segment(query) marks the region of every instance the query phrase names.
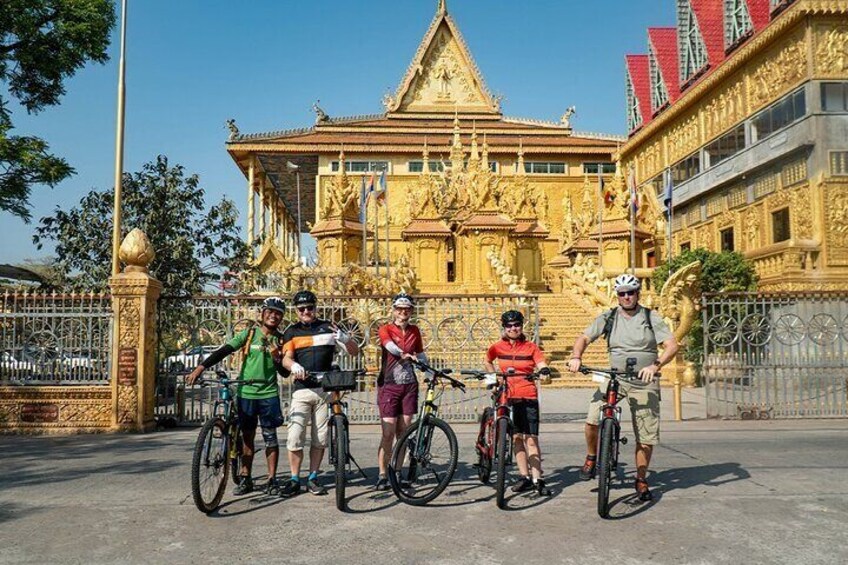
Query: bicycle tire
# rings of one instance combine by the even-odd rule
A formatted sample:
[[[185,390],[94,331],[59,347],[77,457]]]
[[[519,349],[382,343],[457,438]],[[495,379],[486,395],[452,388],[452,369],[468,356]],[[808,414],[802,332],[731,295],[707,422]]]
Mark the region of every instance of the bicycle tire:
[[[233,483],[237,486],[241,483],[242,479],[241,472],[243,452],[243,441],[241,431],[237,429],[235,436],[235,457],[230,457],[230,476]],[[230,424],[234,426],[236,424]]]
[[[191,473],[191,486],[193,499],[197,508],[202,512],[209,514],[218,508],[223,497],[227,482],[229,469],[227,448],[228,440],[226,423],[220,418],[212,418],[203,425],[196,441],[193,454]]]
[[[480,428],[479,439],[477,447],[478,455],[478,463],[477,470],[479,479],[484,485],[490,482],[492,467],[492,458],[490,454],[492,452],[494,420],[493,416],[495,412],[490,408],[486,408],[480,418]]]
[[[505,496],[506,484],[506,470],[508,446],[506,441],[509,441],[508,434],[508,420],[505,418],[499,418],[496,424],[497,427],[495,461],[496,459],[496,502],[498,508],[503,509],[506,507],[506,500]]]
[[[607,518],[609,514],[609,495],[613,469],[612,467],[614,457],[613,450],[614,428],[614,421],[610,418],[605,418],[601,424],[600,439],[600,448],[597,467],[598,477],[598,495],[597,508],[599,516],[603,518]]]
[[[346,509],[346,470],[348,454],[347,451],[347,444],[348,438],[344,418],[340,415],[333,416],[333,422],[335,441],[335,491],[336,505],[339,510],[344,512]]]
[[[458,460],[458,448],[455,433],[447,423],[431,414],[422,420],[417,421],[407,428],[398,440],[394,447],[388,471],[388,478],[395,496],[402,502],[414,506],[422,506],[432,501],[442,493],[450,482],[455,472]],[[439,441],[447,441],[447,460],[440,463],[441,473],[433,466],[434,457],[432,452],[434,436],[437,430],[445,436]],[[425,434],[425,448],[422,454],[415,454],[419,429]],[[431,472],[436,482],[424,484],[424,479]],[[420,493],[422,486],[429,486],[425,492]],[[404,467],[408,460],[408,467]]]

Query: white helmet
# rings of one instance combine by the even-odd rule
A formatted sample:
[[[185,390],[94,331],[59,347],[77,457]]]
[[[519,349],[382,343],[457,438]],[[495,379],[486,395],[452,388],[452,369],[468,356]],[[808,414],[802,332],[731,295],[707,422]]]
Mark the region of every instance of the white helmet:
[[[615,292],[630,291],[638,291],[641,286],[639,279],[633,275],[625,272],[617,277],[614,282],[614,288]]]
[[[413,308],[414,304],[412,297],[405,292],[402,291],[394,297],[393,301],[392,306],[398,308]]]

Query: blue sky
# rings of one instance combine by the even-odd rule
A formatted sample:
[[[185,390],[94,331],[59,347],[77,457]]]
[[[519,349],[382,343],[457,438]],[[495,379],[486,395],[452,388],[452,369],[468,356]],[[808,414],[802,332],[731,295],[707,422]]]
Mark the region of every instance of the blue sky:
[[[311,125],[315,119],[310,107],[317,98],[331,117],[381,112],[380,100],[387,89],[395,90],[435,12],[437,0],[283,0],[129,0],[125,169],[133,172],[160,153],[199,176],[210,203],[225,195],[235,200],[244,217],[246,182],[224,149],[226,118],[235,118],[242,133]],[[624,54],[646,52],[647,26],[674,25],[675,3],[671,0],[511,0],[448,0],[448,6],[492,92],[505,94],[504,115],[556,121],[570,104],[578,108],[572,123],[576,130],[624,134]],[[13,108],[17,134],[43,136],[78,172],[54,189],[36,186],[32,197],[34,223],[28,225],[7,213],[0,213],[0,264],[49,255],[50,249],[36,250],[31,240],[36,220],[58,207],[69,208],[91,189],[113,187],[117,69],[119,45],[116,28],[109,64],[87,66],[66,83],[68,93],[60,105],[32,116]]]

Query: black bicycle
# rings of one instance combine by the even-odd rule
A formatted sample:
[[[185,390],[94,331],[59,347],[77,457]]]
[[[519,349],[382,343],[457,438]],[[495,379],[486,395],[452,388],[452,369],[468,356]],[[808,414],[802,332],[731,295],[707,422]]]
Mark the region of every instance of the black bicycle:
[[[479,380],[483,380],[487,374],[494,374],[497,378],[497,383],[487,386],[492,390],[490,406],[485,409],[480,418],[480,427],[476,444],[478,456],[477,470],[479,479],[485,484],[489,482],[493,465],[496,473],[496,502],[499,509],[506,509],[507,466],[512,465],[513,449],[512,439],[514,428],[513,407],[508,398],[508,377],[521,377],[531,380],[538,380],[539,373],[517,374],[511,367],[507,372],[493,373],[478,371],[461,371],[465,375],[469,375]]]
[[[243,450],[242,439],[238,424],[238,407],[232,387],[261,383],[265,381],[232,379],[223,371],[216,371],[217,379],[202,378],[197,381],[202,386],[215,384],[218,388],[218,398],[215,402],[212,415],[203,425],[195,444],[192,461],[191,476],[192,495],[197,509],[208,514],[217,509],[223,497],[228,477],[231,473],[233,482],[238,485],[241,479],[240,474]]]
[[[329,429],[329,460],[334,469],[336,504],[337,508],[342,511],[346,511],[346,493],[347,475],[353,462],[363,477],[367,481],[367,476],[350,453],[349,430],[349,423],[347,415],[347,403],[343,401],[344,394],[357,388],[357,378],[365,374],[366,370],[341,370],[335,369],[330,371],[321,373],[310,373],[308,374],[320,383],[324,391],[331,393],[331,397],[328,403],[331,422]]]
[[[438,401],[447,385],[465,392],[465,384],[449,376],[450,369],[439,370],[417,360],[410,361],[418,370],[430,372],[430,376],[424,379],[427,386],[426,397],[419,410],[418,419],[406,429],[397,441],[394,447],[388,470],[388,476],[393,492],[401,502],[415,506],[425,505],[441,494],[450,482],[456,469],[458,458],[458,447],[455,433],[445,421],[437,417]]]
[[[620,382],[626,382],[635,386],[646,386],[645,382],[638,378],[635,370],[636,358],[627,358],[625,371],[614,368],[603,369],[581,366],[579,371],[584,374],[592,374],[594,380],[601,382],[607,382],[600,418],[597,451],[598,456],[597,461],[598,493],[597,510],[600,517],[607,518],[609,514],[609,493],[613,474],[618,465],[619,451],[619,445],[627,445],[627,438],[621,436],[621,407],[617,405],[621,399],[619,392]],[[659,378],[658,374],[655,379]]]

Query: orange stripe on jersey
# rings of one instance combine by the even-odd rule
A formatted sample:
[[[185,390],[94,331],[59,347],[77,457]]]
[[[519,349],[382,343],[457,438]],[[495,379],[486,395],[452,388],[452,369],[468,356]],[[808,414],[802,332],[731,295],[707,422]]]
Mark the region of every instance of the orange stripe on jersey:
[[[284,345],[284,351],[293,353],[295,350],[329,345],[335,345],[335,336],[331,333],[323,333],[325,334],[320,334],[304,336],[298,336],[294,337]]]

